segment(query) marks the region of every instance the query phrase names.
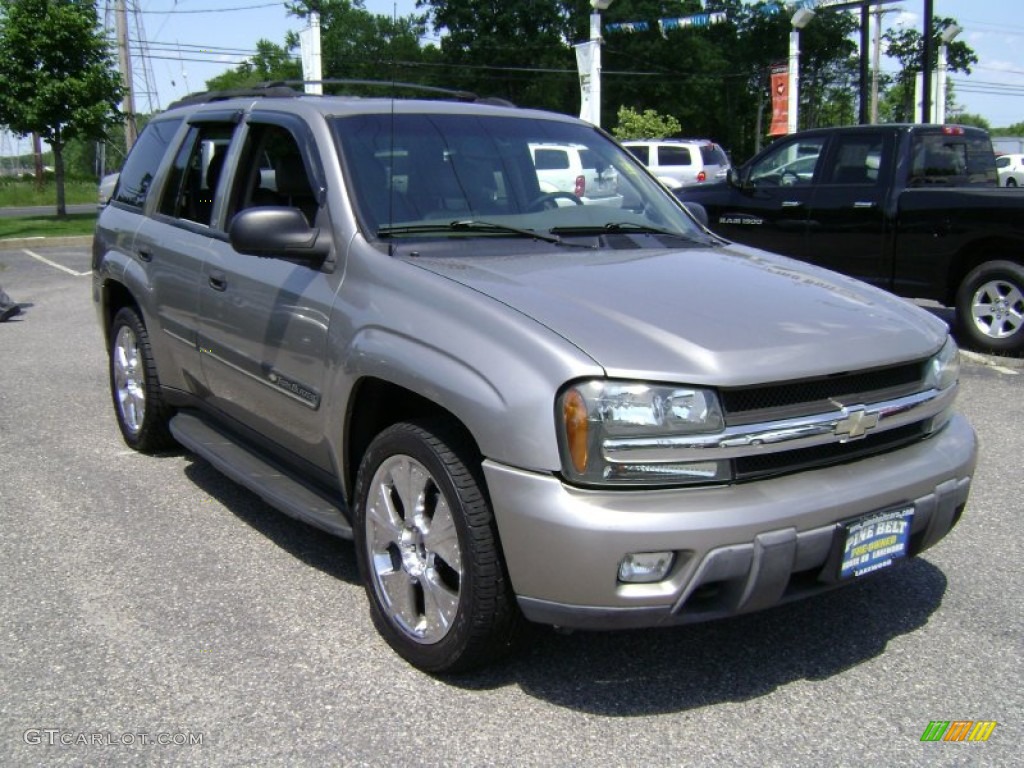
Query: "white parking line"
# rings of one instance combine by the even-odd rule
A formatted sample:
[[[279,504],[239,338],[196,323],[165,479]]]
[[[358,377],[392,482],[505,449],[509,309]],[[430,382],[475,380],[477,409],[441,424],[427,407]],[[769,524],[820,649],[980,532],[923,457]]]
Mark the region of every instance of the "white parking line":
[[[90,275],[92,271],[79,272],[71,269],[65,266],[48,259],[28,249],[21,249],[31,257],[39,261],[71,275],[77,277]]]

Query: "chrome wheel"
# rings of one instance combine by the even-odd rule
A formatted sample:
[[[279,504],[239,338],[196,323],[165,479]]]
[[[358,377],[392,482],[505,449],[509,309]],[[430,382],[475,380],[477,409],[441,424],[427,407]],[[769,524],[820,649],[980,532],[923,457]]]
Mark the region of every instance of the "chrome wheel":
[[[146,387],[144,365],[140,355],[138,340],[133,330],[127,326],[122,326],[115,337],[112,354],[114,394],[121,419],[126,429],[133,433],[138,433],[143,427],[145,415]]]
[[[367,495],[365,537],[372,585],[389,619],[406,635],[417,643],[436,644],[447,635],[457,616],[463,579],[462,555],[450,505],[435,480],[423,464],[410,456],[394,455],[381,464],[373,475]]]
[[[978,286],[971,301],[971,315],[975,326],[980,333],[991,339],[1004,339],[1014,335],[1024,326],[1024,296],[1018,286],[1006,280],[992,279]]]

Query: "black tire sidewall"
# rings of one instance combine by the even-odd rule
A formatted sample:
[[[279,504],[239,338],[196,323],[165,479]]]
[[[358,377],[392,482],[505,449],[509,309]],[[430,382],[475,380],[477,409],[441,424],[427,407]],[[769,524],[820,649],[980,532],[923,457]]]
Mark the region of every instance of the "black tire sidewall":
[[[435,423],[399,423],[385,430],[372,441],[361,462],[354,493],[354,536],[358,565],[376,628],[392,648],[410,663],[424,671],[438,673],[461,671],[487,662],[501,653],[499,637],[504,629],[511,636],[509,606],[500,594],[496,605],[479,600],[480,590],[505,590],[507,582],[482,478],[452,432]],[[457,613],[452,626],[441,640],[432,644],[418,643],[393,623],[377,592],[370,566],[366,532],[366,502],[373,476],[384,461],[395,455],[406,455],[421,463],[431,475],[449,505],[459,541],[463,568]],[[461,488],[453,479],[452,471],[464,473]],[[471,528],[467,519],[467,508],[478,524]],[[486,526],[480,527],[481,515],[488,518]]]
[[[108,371],[111,397],[117,423],[125,443],[135,450],[146,453],[162,450],[174,443],[167,426],[169,415],[168,410],[162,403],[156,371],[146,328],[138,313],[132,307],[122,307],[115,315],[110,328]],[[134,335],[140,358],[145,388],[145,403],[142,426],[136,433],[125,424],[117,393],[114,369],[115,362],[114,351],[118,334],[126,326]]]
[[[972,345],[987,351],[1009,353],[1018,353],[1024,350],[1024,324],[1012,335],[1002,339],[995,339],[986,335],[976,327],[971,310],[973,297],[979,286],[994,280],[1002,280],[1014,284],[1018,290],[1024,293],[1024,267],[1014,262],[1003,260],[987,262],[978,266],[969,273],[961,284],[956,297],[956,308],[958,324],[966,340]]]

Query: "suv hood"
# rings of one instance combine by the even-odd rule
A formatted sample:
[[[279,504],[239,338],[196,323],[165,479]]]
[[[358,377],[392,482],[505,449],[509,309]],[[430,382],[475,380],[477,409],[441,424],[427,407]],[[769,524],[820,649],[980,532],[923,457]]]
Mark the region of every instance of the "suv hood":
[[[409,262],[461,284],[525,314],[577,346],[614,377],[736,386],[850,371],[928,357],[939,349],[947,333],[945,324],[927,312],[889,294],[842,275],[746,247],[734,246],[675,250],[562,250],[518,255],[441,258],[422,256]]]

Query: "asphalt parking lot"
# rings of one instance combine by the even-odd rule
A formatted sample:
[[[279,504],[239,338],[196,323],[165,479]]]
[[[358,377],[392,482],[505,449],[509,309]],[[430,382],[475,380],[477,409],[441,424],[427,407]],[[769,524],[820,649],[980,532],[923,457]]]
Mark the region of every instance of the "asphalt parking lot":
[[[21,316],[0,326],[0,570],[0,765],[653,765],[658,766],[1017,765],[1024,734],[1022,568],[1021,426],[1024,422],[1024,371],[1018,362],[971,354],[964,362],[960,407],[977,429],[983,450],[967,513],[949,537],[917,560],[821,598],[727,621],[660,631],[561,635],[541,630],[527,652],[498,668],[454,679],[433,679],[404,664],[378,637],[370,621],[351,546],[281,515],[185,451],[147,458],[125,448],[108,403],[105,351],[91,302],[88,248],[40,245],[0,251],[0,285],[25,308]],[[921,742],[931,721],[995,721],[986,742]]]

